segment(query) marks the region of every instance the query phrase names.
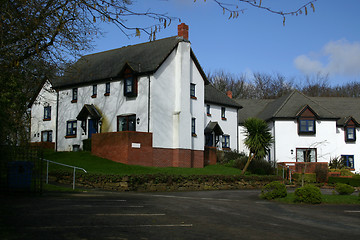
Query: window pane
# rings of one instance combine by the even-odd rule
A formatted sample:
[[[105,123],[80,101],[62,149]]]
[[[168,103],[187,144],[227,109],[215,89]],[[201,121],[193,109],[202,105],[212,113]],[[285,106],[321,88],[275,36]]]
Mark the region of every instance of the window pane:
[[[308,126],[308,130],[309,132],[313,132],[314,130],[314,122],[311,120],[307,120]]]
[[[110,82],[108,83],[106,83],[106,93],[110,93]]]
[[[135,115],[133,116],[129,116],[128,119],[128,131],[136,131],[136,117]]]
[[[127,126],[126,122],[126,118],[124,117],[119,117],[118,120],[119,131],[126,131],[126,124]]]
[[[52,131],[49,131],[48,134],[48,141],[51,142],[52,142]]]
[[[133,91],[133,80],[132,78],[128,78],[126,79],[125,80],[125,93],[132,93]]]
[[[44,132],[42,132],[42,141],[46,142],[47,140],[48,142],[48,132],[46,131]]]

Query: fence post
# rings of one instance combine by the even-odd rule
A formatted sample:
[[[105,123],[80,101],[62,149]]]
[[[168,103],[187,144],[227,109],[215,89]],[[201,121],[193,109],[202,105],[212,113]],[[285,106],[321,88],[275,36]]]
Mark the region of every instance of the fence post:
[[[75,188],[75,175],[76,169],[74,166],[73,177],[73,191]]]
[[[46,179],[46,184],[48,184],[48,177],[49,165],[49,161],[47,161],[47,166]]]

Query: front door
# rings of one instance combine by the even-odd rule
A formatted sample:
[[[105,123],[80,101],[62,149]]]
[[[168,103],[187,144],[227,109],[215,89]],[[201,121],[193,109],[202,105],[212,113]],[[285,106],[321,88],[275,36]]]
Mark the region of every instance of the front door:
[[[98,121],[94,119],[89,119],[88,122],[88,138],[91,138],[93,133],[97,133],[98,126],[96,125],[98,125]]]

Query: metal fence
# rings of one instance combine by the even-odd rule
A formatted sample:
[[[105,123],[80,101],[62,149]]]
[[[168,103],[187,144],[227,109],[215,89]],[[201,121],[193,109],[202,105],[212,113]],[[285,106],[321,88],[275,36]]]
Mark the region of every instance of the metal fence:
[[[26,146],[0,146],[0,191],[5,192],[33,192],[40,193],[42,192],[43,178],[43,172],[44,162],[40,160],[43,156],[43,152],[40,148],[36,147]]]

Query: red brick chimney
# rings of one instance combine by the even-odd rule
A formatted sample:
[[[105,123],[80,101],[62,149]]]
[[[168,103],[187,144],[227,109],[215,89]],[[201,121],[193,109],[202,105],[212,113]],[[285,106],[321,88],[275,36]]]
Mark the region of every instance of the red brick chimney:
[[[227,96],[232,99],[233,98],[232,94],[232,90],[231,92],[230,90],[226,92]]]
[[[184,23],[180,23],[182,24],[178,25],[178,35],[179,37],[183,37],[184,40],[188,40],[189,36],[188,38],[188,34],[189,26]]]

